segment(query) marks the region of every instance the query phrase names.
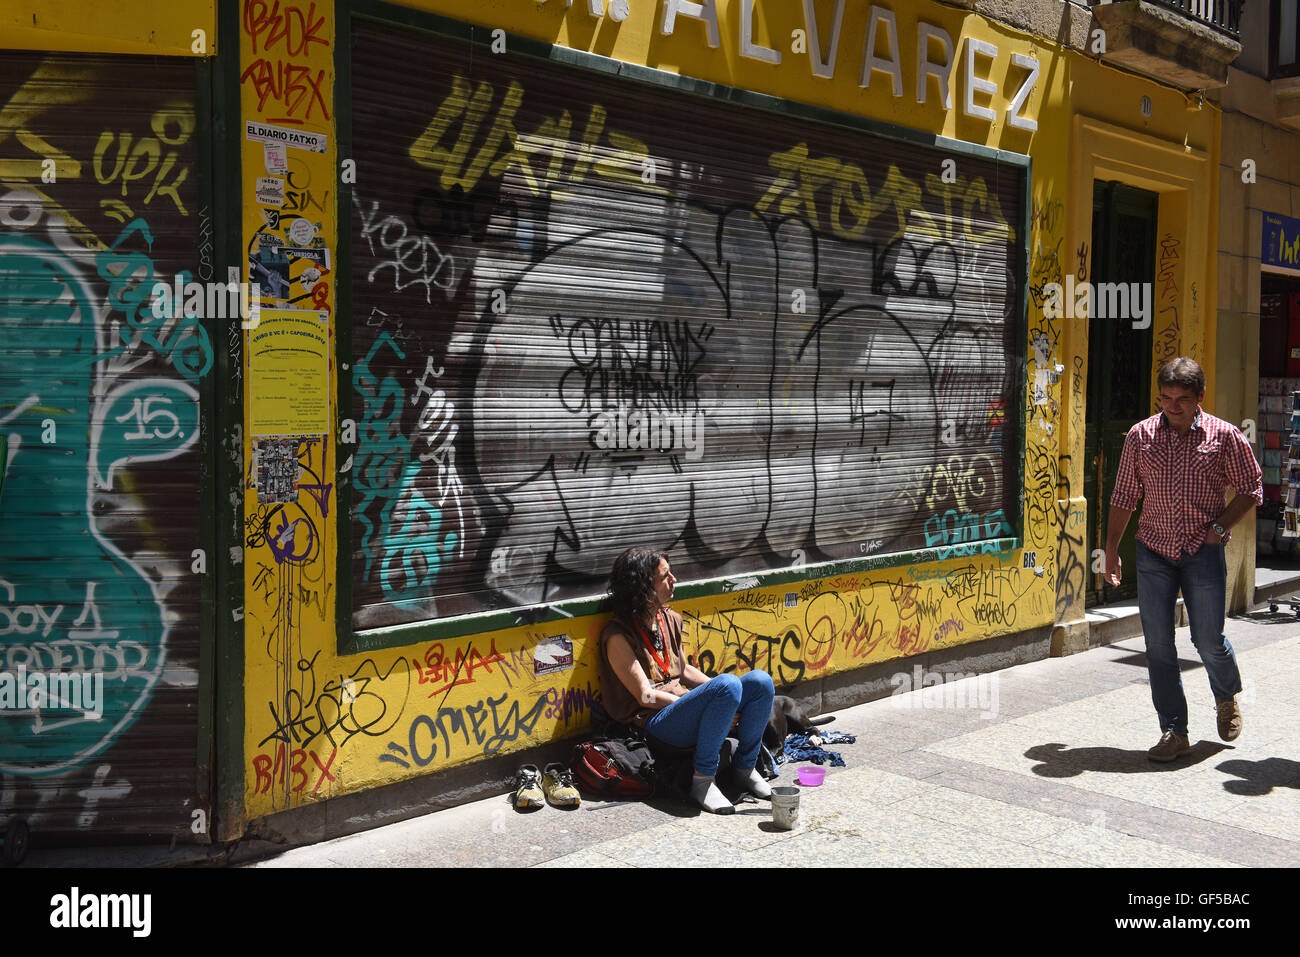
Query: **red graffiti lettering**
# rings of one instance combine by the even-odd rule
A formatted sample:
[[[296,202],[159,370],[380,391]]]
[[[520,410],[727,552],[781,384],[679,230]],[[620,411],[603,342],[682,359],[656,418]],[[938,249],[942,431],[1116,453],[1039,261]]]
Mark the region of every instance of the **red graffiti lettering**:
[[[331,753],[329,759],[322,765],[314,750],[309,752],[312,759],[320,771],[316,784],[311,793],[315,794],[318,792],[322,783],[327,779],[332,783],[337,779],[328,772],[337,755],[338,748],[334,748]]]
[[[309,756],[319,772],[312,793],[317,795],[322,784],[327,780],[333,784],[337,779],[330,771],[339,749],[333,748],[327,760],[323,763],[315,750],[293,749],[286,754],[286,746],[282,743],[275,748],[274,755],[260,754],[254,756],[252,762],[255,778],[254,794],[269,793],[273,784],[278,782],[288,787],[287,776],[292,776],[292,793],[300,793],[310,782],[310,772],[305,761]]]
[[[926,643],[921,637],[921,627],[919,622],[913,625],[908,625],[900,621],[899,629],[895,637],[894,646],[903,654],[916,654],[925,650]]]
[[[255,795],[269,792],[273,779],[271,771],[272,761],[270,756],[259,754],[254,757],[252,763],[255,774]]]
[[[284,113],[269,119],[298,123],[312,118],[314,109],[318,106],[324,120],[331,118],[322,89],[325,81],[325,69],[317,69],[314,74],[311,68],[279,61],[273,63],[267,59],[259,59],[248,66],[241,76],[241,84],[251,82],[258,99],[258,110],[265,113],[267,101],[273,101]],[[306,105],[300,116],[298,111],[306,100]]]
[[[285,55],[294,57],[310,52],[310,46],[314,43],[329,48],[329,40],[319,35],[325,21],[325,16],[316,17],[316,4],[311,2],[305,14],[297,5],[286,5],[282,13],[279,0],[269,4],[264,0],[245,0],[242,18],[243,31],[251,38],[254,55],[259,52],[259,40],[262,44],[261,51],[269,51],[282,41]]]
[[[861,614],[855,616],[852,626],[844,633],[844,645],[852,657],[861,659],[870,656],[885,637],[884,623],[874,612],[869,623]]]
[[[426,650],[423,660],[411,659],[419,675],[418,684],[439,684],[429,692],[429,697],[435,696],[455,686],[469,684],[476,680],[474,674],[477,669],[484,668],[489,674],[493,673],[491,666],[507,660],[495,647],[495,640],[491,639],[488,656],[484,656],[472,644],[467,652],[457,649],[453,660],[446,658],[442,642],[433,644]]]
[[[314,308],[318,310],[327,312],[331,311],[328,301],[329,289],[329,284],[322,281],[317,283],[312,290],[312,303]]]
[[[306,752],[297,749],[292,752],[292,759],[291,770],[296,779],[301,776],[301,782],[294,785],[291,790],[295,793],[299,793],[308,783],[308,774],[303,766],[306,759]]]

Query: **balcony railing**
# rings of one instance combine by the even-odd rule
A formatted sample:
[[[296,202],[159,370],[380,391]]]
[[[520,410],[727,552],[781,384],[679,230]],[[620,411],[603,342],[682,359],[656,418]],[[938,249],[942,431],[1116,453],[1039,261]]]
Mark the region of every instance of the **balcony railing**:
[[[1240,28],[1244,0],[1109,0],[1092,6],[1093,17],[1104,32],[1107,48],[1102,58],[1113,64],[1187,90],[1217,89],[1227,84],[1228,65],[1241,54]]]
[[[1153,4],[1177,11],[1190,19],[1210,27],[1236,40],[1240,40],[1240,29],[1241,15],[1245,0],[1147,0]]]

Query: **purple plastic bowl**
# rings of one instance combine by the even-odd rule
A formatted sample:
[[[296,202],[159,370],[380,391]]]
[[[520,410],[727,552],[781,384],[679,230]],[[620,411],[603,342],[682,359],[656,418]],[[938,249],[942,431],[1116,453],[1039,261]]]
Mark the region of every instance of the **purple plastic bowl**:
[[[821,785],[826,775],[826,769],[822,767],[812,766],[802,766],[797,769],[799,784],[810,787],[815,787]]]

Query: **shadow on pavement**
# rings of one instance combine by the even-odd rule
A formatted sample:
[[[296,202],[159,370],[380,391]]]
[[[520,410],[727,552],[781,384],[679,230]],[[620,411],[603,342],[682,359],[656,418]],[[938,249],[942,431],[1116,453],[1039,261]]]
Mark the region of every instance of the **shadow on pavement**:
[[[1300,614],[1280,611],[1271,612],[1266,609],[1247,613],[1229,616],[1233,619],[1241,619],[1264,624],[1295,624],[1300,618]]]
[[[1147,657],[1145,652],[1134,652],[1127,655],[1112,659],[1115,663],[1140,666],[1145,670],[1147,666]],[[1186,672],[1203,667],[1202,661],[1196,660],[1184,659],[1180,657],[1178,660],[1180,672]]]
[[[669,815],[680,818],[690,818],[697,817],[704,813],[702,808],[693,803],[687,803],[681,799],[669,797],[653,797],[645,799],[643,803],[650,807]]]
[[[1271,757],[1258,761],[1236,760],[1225,761],[1215,768],[1240,779],[1224,781],[1224,788],[1231,793],[1246,796],[1258,796],[1268,794],[1275,788],[1287,787],[1300,789],[1300,762],[1282,758]]]
[[[1154,762],[1149,760],[1145,750],[1129,750],[1106,747],[1088,747],[1072,748],[1060,743],[1038,745],[1024,752],[1025,756],[1041,763],[1031,768],[1034,773],[1043,777],[1062,778],[1077,776],[1085,771],[1094,771],[1116,773],[1156,773],[1174,771],[1204,762],[1226,749],[1227,745],[1203,740],[1195,744],[1188,753],[1170,762]]]

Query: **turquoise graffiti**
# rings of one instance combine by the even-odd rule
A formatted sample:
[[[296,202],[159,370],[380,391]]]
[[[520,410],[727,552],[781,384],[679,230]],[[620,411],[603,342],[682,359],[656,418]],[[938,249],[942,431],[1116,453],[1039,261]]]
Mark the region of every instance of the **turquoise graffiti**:
[[[952,509],[932,516],[924,523],[924,534],[927,547],[936,547],[937,558],[968,557],[980,553],[992,553],[998,550],[997,543],[986,540],[1015,534],[1002,508],[986,514],[974,513],[962,513]]]
[[[389,601],[424,599],[457,546],[458,537],[454,531],[441,535],[442,509],[427,498],[417,480],[424,473],[426,456],[415,457],[410,439],[402,433],[401,422],[406,397],[400,383],[389,374],[380,379],[370,369],[378,350],[386,346],[401,360],[407,356],[392,337],[385,333],[378,336],[364,359],[355,366],[354,384],[364,401],[355,484],[359,498],[357,512],[364,529],[360,544],[363,560],[363,576],[369,578],[377,564],[382,592]],[[374,522],[372,508],[378,506],[378,523]]]
[[[97,257],[97,270],[101,278],[109,283],[109,305],[114,313],[120,313],[124,321],[115,323],[120,341],[107,351],[90,357],[88,361],[97,362],[122,354],[128,350],[143,346],[165,356],[175,369],[191,381],[197,381],[212,368],[213,352],[207,333],[192,314],[158,315],[154,308],[153,290],[155,278],[170,281],[167,277],[155,277],[152,260],[145,253],[122,248],[124,243],[138,233],[151,249],[153,237],[145,221],[137,219],[128,224],[106,254]],[[188,272],[182,272],[176,281],[181,288],[193,278]]]
[[[195,444],[199,431],[198,393],[190,383],[211,366],[211,350],[196,324],[154,318],[146,309],[153,280],[152,235],[142,219],[128,223],[111,246],[97,253],[68,243],[59,214],[46,211],[50,244],[34,238],[40,210],[12,193],[0,199],[5,226],[26,228],[26,234],[0,233],[0,429],[6,448],[0,515],[0,673],[11,675],[88,675],[102,678],[102,693],[85,695],[78,701],[15,700],[0,711],[0,771],[35,777],[71,769],[107,748],[147,707],[166,660],[167,628],[162,599],[152,578],[97,527],[95,494],[118,489],[132,464],[173,458]],[[145,375],[141,368],[152,350],[183,376],[181,380]]]

